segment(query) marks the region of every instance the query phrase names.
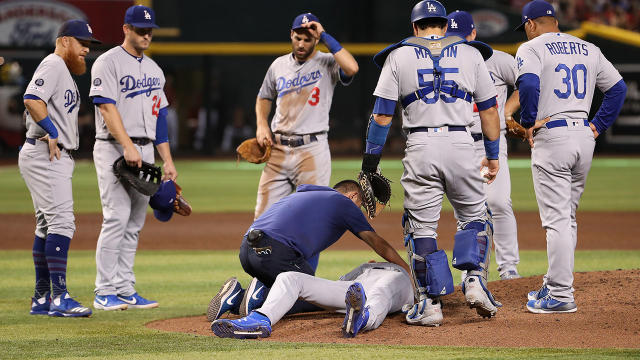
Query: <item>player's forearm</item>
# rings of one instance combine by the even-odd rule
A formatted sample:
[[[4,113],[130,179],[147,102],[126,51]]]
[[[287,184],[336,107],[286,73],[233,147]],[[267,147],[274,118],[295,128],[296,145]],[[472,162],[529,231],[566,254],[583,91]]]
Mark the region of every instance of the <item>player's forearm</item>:
[[[519,91],[519,100],[521,108],[521,125],[527,129],[535,125],[538,113],[538,106],[540,95],[540,79],[536,74],[526,73],[519,77],[516,84],[517,84]]]
[[[500,135],[500,120],[497,108],[492,106],[491,108],[479,111],[479,113],[481,120],[481,125],[483,136],[489,140],[493,141],[498,139]]]
[[[170,147],[169,143],[167,142],[163,142],[163,143],[156,145],[156,150],[157,148],[158,153],[165,164],[168,163],[173,163]]]
[[[411,273],[410,269],[408,265],[399,255],[395,249],[385,240],[374,232],[369,231],[365,231],[358,234],[358,236],[370,246],[376,253],[389,262],[396,264],[400,266],[404,269],[410,274]]]
[[[34,121],[39,121],[43,119],[48,116],[47,105],[41,100],[29,99],[25,99],[24,102],[25,107],[31,116]]]
[[[111,135],[124,147],[132,147],[133,144],[125,129],[120,115],[115,105],[110,103],[106,103],[97,105],[107,127]]]
[[[256,113],[256,124],[258,129],[263,128],[269,128],[268,121],[268,117],[271,111],[272,101],[268,99],[264,99],[258,97],[256,101],[256,105],[255,109]]]
[[[507,100],[505,104],[504,112],[505,118],[506,119],[510,118],[520,107],[519,95],[519,91],[515,90]]]
[[[624,80],[621,80],[606,92],[603,101],[592,122],[599,134],[601,134],[609,128],[617,118],[622,108],[627,92],[627,88]]]
[[[352,77],[358,72],[359,68],[357,62],[353,56],[345,49],[341,46],[339,42],[325,31],[323,31],[319,39],[326,45],[329,50],[334,56],[335,60],[342,70],[347,77]]]

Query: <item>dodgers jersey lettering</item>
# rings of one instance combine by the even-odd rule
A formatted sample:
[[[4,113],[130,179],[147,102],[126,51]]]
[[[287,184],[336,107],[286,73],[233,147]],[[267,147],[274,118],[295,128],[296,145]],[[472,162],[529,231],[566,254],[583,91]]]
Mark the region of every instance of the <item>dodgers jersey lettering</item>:
[[[518,77],[526,73],[530,73],[538,76],[540,80],[540,97],[538,107],[537,119],[543,119],[548,117],[552,119],[587,119],[596,85],[604,93],[623,78],[603,55],[598,47],[571,35],[563,33],[546,33],[521,45],[518,50],[516,56],[518,71]]]
[[[48,115],[58,131],[58,143],[67,149],[74,150],[79,147],[79,138],[77,118],[80,104],[80,97],[78,89],[63,59],[55,54],[49,54],[38,66],[26,90],[24,95],[34,95],[46,103]],[[48,134],[37,124],[28,113],[26,118],[27,138],[39,138]]]
[[[497,92],[497,97],[498,111],[500,119],[500,130],[506,129],[506,125],[504,115],[504,109],[507,99],[507,91],[509,86],[515,87],[517,69],[514,57],[504,52],[494,49],[492,56],[485,62]],[[474,110],[473,117],[474,124],[471,128],[471,133],[482,133],[479,112]]]
[[[160,109],[169,105],[164,91],[165,78],[161,69],[154,61],[146,56],[142,57],[141,61],[127,52],[120,46],[113,48],[97,58],[92,68],[92,85],[90,91],[90,97],[101,97],[115,101],[115,105],[117,108],[128,136],[145,138],[155,141],[157,117]],[[96,131],[96,139],[105,139],[109,136],[109,132],[97,106],[95,111]]]
[[[385,99],[397,101],[434,81],[433,70],[433,62],[425,50],[411,46],[402,46],[392,51],[385,60],[374,95]],[[496,96],[496,91],[482,56],[475,48],[465,44],[458,44],[443,50],[439,64],[443,71],[442,80],[455,82],[461,90],[471,93],[476,102],[482,102]],[[418,127],[440,127],[445,125],[468,126],[473,122],[470,113],[471,106],[469,102],[440,93],[440,97],[433,103],[428,104],[423,100],[415,101],[406,107],[402,113],[404,129]],[[442,38],[433,36],[428,39],[437,40]],[[431,93],[427,97],[432,99],[435,95]]]
[[[279,57],[272,63],[267,72],[258,94],[259,98],[268,99],[276,102],[276,110],[271,122],[271,131],[286,134],[306,134],[320,132],[325,132],[329,130],[329,112],[336,83],[340,80],[339,67],[332,54],[317,51],[313,57],[303,63],[298,62],[291,53]]]

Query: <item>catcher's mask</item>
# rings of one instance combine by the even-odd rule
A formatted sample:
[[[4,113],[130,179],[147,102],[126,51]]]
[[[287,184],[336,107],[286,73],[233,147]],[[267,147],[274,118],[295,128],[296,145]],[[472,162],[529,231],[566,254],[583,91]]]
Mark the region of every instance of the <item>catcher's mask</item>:
[[[174,211],[174,204],[176,197],[176,188],[175,184],[171,179],[166,181],[162,182],[158,190],[150,199],[149,204],[154,210],[154,216],[160,221],[165,222],[171,219]]]

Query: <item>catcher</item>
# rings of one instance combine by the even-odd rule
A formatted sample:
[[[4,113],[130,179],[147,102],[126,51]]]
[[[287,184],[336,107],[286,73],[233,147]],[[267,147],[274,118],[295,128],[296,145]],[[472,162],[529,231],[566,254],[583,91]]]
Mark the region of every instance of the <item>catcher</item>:
[[[245,291],[235,277],[229,278],[210,302],[207,314],[209,321],[214,321],[227,311],[244,316],[261,306],[276,278],[280,273],[291,271],[314,275],[317,267],[320,253],[337,241],[348,230],[370,246],[376,253],[389,262],[399,265],[409,273],[409,268],[392,246],[375,232],[360,209],[364,205],[368,209],[372,208],[371,204],[364,204],[367,199],[358,182],[351,180],[339,181],[333,188],[306,184],[298,186],[296,192],[278,201],[263,213],[251,226],[245,234],[241,244],[239,257],[242,266],[246,273],[254,277]],[[315,306],[298,300],[289,313],[320,310]]]

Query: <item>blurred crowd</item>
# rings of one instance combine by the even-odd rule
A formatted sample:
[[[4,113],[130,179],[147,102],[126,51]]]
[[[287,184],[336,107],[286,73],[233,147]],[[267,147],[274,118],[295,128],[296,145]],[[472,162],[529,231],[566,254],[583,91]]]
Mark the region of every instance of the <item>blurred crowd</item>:
[[[553,4],[556,9],[559,22],[564,26],[577,27],[584,21],[589,21],[617,27],[631,31],[640,32],[640,0],[552,0],[548,2]],[[504,3],[511,6],[514,10],[519,11],[530,0],[500,0]]]

